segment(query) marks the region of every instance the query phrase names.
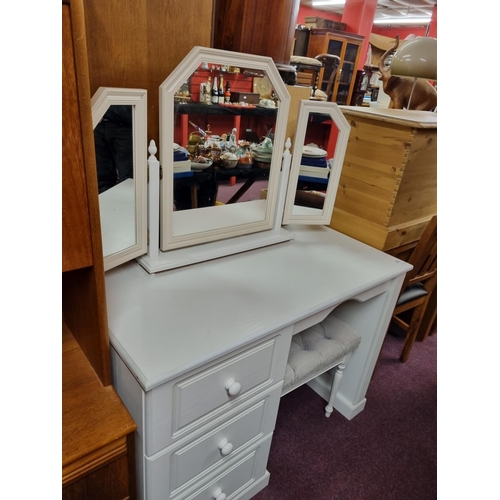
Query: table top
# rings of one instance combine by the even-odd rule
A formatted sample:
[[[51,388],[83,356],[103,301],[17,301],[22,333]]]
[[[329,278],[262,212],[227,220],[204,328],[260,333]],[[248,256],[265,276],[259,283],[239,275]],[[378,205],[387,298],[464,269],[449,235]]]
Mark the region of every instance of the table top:
[[[125,264],[106,273],[108,320],[111,344],[133,372],[143,388],[147,390],[232,351],[237,348],[250,343],[407,272],[411,267],[406,263],[324,226],[298,226],[286,226],[295,236],[291,241],[214,260],[150,275],[136,261]]]
[[[410,126],[414,126],[420,128],[437,128],[437,112],[428,111],[393,109],[374,107],[350,106],[341,105],[339,107],[343,113],[361,117],[370,118],[385,122]]]
[[[135,222],[136,217],[135,204],[135,184],[133,179],[127,179],[99,195],[99,207],[100,211],[103,255],[108,256],[136,244],[137,240],[137,236]]]

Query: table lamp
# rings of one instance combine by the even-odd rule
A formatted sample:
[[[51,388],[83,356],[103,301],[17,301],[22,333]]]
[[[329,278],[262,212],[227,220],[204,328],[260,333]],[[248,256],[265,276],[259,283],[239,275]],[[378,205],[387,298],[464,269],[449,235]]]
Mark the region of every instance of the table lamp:
[[[409,41],[402,46],[394,53],[391,64],[391,75],[397,76],[410,77],[414,78],[413,86],[408,105],[408,109],[410,109],[411,98],[417,79],[421,78],[429,80],[437,80],[437,39],[430,37],[418,37]]]

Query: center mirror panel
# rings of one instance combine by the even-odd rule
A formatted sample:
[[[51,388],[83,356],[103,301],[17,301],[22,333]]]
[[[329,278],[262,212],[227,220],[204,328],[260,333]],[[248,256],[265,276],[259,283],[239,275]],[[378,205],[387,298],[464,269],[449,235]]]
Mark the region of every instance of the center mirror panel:
[[[161,214],[160,246],[163,251],[269,230],[273,227],[289,103],[289,94],[271,58],[207,48],[195,47],[160,87],[161,114],[160,123],[160,160],[162,171],[160,206]]]
[[[283,223],[320,224],[329,224],[332,214],[350,130],[349,124],[336,104],[331,102],[311,101],[302,100],[300,104],[294,143],[291,169],[286,200]]]

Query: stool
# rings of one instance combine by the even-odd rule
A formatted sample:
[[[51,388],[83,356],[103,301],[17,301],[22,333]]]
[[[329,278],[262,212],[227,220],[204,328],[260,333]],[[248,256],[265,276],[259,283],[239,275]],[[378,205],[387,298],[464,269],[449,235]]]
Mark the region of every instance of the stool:
[[[314,96],[314,93],[317,87],[319,73],[323,66],[322,62],[314,58],[293,55],[290,60],[290,64],[296,68],[297,72],[297,84],[301,85],[310,86],[312,87],[312,91],[311,96]]]
[[[330,314],[325,320],[293,336],[286,368],[282,392],[282,396],[331,369],[337,367],[333,377],[329,400],[325,410],[325,416],[329,417],[333,410],[333,403],[339,388],[343,373],[352,353],[360,344],[361,338],[357,332],[341,320]]]

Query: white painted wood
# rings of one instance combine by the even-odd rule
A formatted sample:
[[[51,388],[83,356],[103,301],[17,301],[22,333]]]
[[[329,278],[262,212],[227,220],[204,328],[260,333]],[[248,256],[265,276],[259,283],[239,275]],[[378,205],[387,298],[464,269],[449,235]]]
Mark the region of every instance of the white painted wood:
[[[412,266],[324,226],[292,226],[295,240],[150,276],[136,263],[128,263],[105,274],[110,341],[146,391],[245,345],[345,301],[407,272]],[[352,325],[358,332],[367,331],[367,335],[382,340],[384,323],[379,318],[384,313],[387,321],[388,307],[377,303],[376,307],[368,309],[366,315],[369,325]],[[359,322],[356,302],[345,323]],[[390,292],[398,294],[397,283],[389,283]]]
[[[111,105],[129,105],[133,107],[133,144],[134,190],[114,188],[115,192],[111,195],[106,192],[99,195],[101,216],[101,229],[103,245],[104,267],[105,271],[131,260],[147,252],[147,169],[146,165],[147,155],[147,91],[143,89],[131,89],[100,87],[91,99],[93,128],[99,123]],[[131,210],[131,204],[135,209]]]
[[[350,126],[336,103],[330,102],[301,100],[299,110],[292,154],[292,160],[285,206],[283,217],[283,224],[329,224],[332,216],[341,172],[350,131]],[[332,165],[322,210],[295,205],[295,199],[302,155],[302,149],[304,145],[309,118],[311,113],[321,113],[330,116],[338,129],[338,135]]]
[[[274,428],[280,397],[280,388],[276,387],[273,391],[240,406],[238,413],[230,418],[226,418],[221,425],[213,426],[203,433],[184,439],[154,455],[146,458],[146,477],[154,477],[154,491],[161,491],[164,497],[176,497],[185,495],[205,482],[214,474],[220,473],[221,469],[235,458],[244,454],[263,438],[269,435]],[[153,493],[148,485],[148,496]]]
[[[337,395],[346,365],[350,359],[351,353],[350,353],[344,357],[344,359],[338,365],[333,372],[333,379],[331,384],[331,388],[329,396],[328,403],[325,408],[325,416],[329,418],[333,410],[333,405]]]
[[[135,215],[136,211],[135,198],[135,183],[133,179],[127,179],[98,195],[101,227],[103,254],[105,256],[116,254],[124,249],[128,249],[135,245],[137,236],[135,225]]]
[[[242,395],[247,391],[272,380],[273,364],[276,353],[276,337],[236,356],[207,369],[175,384],[173,395],[174,420],[173,425],[174,432],[222,405],[240,394]],[[239,384],[239,389],[232,395],[230,390],[226,388],[229,381],[233,385]]]
[[[293,232],[278,227],[271,231],[264,231],[207,243],[178,249],[165,252],[159,251],[154,256],[154,249],[151,244],[151,252],[137,259],[141,266],[150,274],[154,274],[185,266],[249,251],[255,249],[289,241],[294,238]]]
[[[266,470],[267,457],[270,449],[272,436],[270,435],[259,441],[259,442],[250,452],[246,452],[243,457],[229,463],[223,473],[219,473],[216,477],[210,480],[194,493],[187,496],[183,496],[177,497],[183,500],[206,500],[212,498],[217,498],[216,494],[225,494],[226,498],[246,500],[254,496],[268,484],[269,480],[269,474]]]
[[[271,394],[280,395],[292,334],[322,319],[332,311],[361,335],[362,339],[346,367],[331,406],[350,419],[364,408],[367,389],[404,276],[410,265],[324,226],[299,226],[291,226],[295,238],[291,241],[156,274],[152,277],[135,261],[105,273],[114,383],[120,396],[133,415],[140,415],[136,439],[138,484],[142,499],[165,498],[166,492],[172,491],[173,500],[210,498],[218,488],[232,498],[249,499],[267,484],[270,475],[264,470],[268,455],[262,453],[259,463],[260,472],[253,472],[251,479],[236,474],[241,482],[237,490],[228,491],[218,478],[228,477],[246,455],[258,450],[257,444],[238,450],[238,437],[217,434],[225,425],[243,418],[245,411]],[[202,470],[195,468],[193,478],[183,460],[207,436],[215,436],[213,446],[220,457],[219,444],[225,439],[234,446],[231,452]],[[274,426],[278,406],[265,412],[270,434]],[[229,396],[226,385],[241,384],[241,393]],[[242,427],[251,428],[257,420],[249,417],[250,422]],[[174,467],[170,458],[180,450],[176,463]],[[244,378],[250,365],[256,373]],[[331,378],[324,397],[329,401]]]
[[[147,253],[144,257],[148,261],[153,261],[159,257],[159,209],[160,211],[159,198],[160,164],[156,157],[157,149],[155,141],[151,140],[147,151],[151,154],[148,158],[148,229],[149,241]]]
[[[282,159],[281,153],[284,147],[286,126],[290,101],[290,96],[272,59],[268,57],[201,47],[194,47],[185,57],[179,65],[160,86],[160,161],[164,173],[160,186],[160,247],[162,251],[168,251],[188,246],[200,244],[243,235],[258,231],[265,231],[273,229]],[[273,155],[270,167],[268,193],[264,212],[254,212],[247,202],[240,204],[250,212],[244,219],[230,215],[238,204],[230,205],[227,210],[221,211],[221,206],[209,207],[199,216],[207,226],[201,231],[197,225],[186,225],[186,217],[180,212],[173,211],[173,178],[174,94],[198,67],[205,62],[211,65],[234,66],[251,70],[264,71],[269,78],[279,100],[273,145]],[[194,217],[188,217],[189,223],[198,218],[199,209],[194,209]]]

